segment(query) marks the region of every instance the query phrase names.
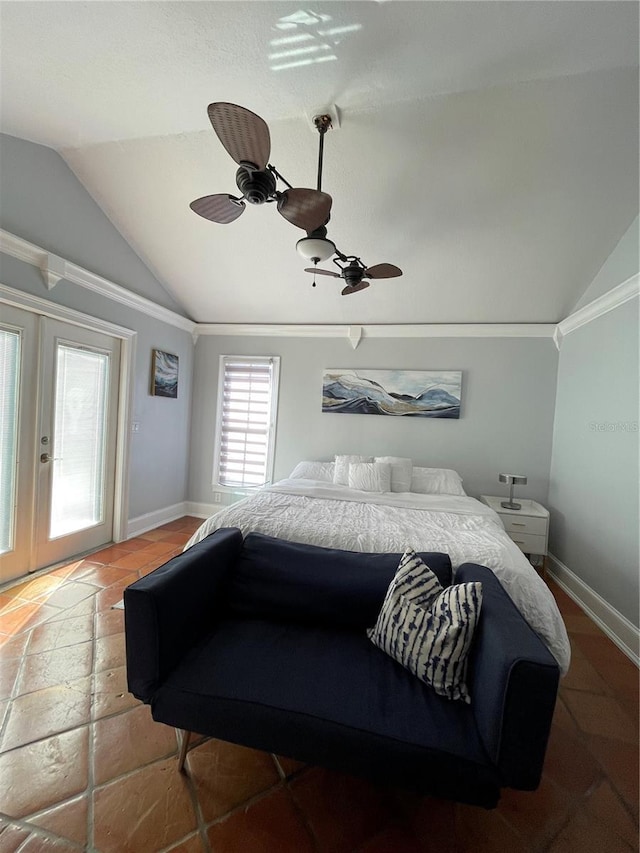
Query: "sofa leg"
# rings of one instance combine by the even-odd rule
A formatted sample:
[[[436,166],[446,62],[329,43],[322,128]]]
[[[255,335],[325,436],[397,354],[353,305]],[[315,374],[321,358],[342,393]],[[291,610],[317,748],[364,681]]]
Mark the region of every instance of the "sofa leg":
[[[184,772],[184,766],[189,745],[192,736],[192,732],[178,729],[181,734],[180,748],[178,758],[178,769],[180,772]]]

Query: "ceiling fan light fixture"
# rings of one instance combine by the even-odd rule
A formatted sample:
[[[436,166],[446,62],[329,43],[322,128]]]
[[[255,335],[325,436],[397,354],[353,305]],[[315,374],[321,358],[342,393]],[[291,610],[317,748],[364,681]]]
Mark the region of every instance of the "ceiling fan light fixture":
[[[331,240],[321,237],[307,236],[297,241],[296,246],[297,253],[305,259],[311,261],[315,264],[322,261],[326,260],[336,253],[336,246]]]

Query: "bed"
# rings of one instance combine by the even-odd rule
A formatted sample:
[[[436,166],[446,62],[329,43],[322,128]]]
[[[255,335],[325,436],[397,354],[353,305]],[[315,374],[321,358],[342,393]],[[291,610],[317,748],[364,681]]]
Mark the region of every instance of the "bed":
[[[570,646],[565,626],[551,592],[525,556],[506,533],[499,516],[491,508],[465,494],[458,473],[445,469],[412,468],[409,489],[402,491],[409,483],[398,478],[395,490],[379,490],[370,486],[389,486],[391,477],[381,483],[371,478],[375,466],[387,465],[391,470],[393,463],[346,463],[349,472],[362,466],[364,478],[336,476],[336,463],[300,462],[288,478],[265,487],[210,517],[201,525],[185,547],[189,547],[219,528],[236,526],[244,533],[257,532],[291,541],[362,552],[403,552],[408,546],[417,551],[439,551],[448,553],[454,570],[464,562],[478,563],[491,569],[530,625],[543,640],[557,660],[563,674],[567,671],[570,660]]]

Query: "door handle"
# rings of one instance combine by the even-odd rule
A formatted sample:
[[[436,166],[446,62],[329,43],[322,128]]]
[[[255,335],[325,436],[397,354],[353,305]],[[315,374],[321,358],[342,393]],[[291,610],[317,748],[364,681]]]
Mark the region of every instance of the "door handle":
[[[47,463],[53,461],[58,461],[62,458],[60,457],[53,457],[49,454],[45,452],[43,453],[42,453],[40,457],[40,461],[43,463]]]

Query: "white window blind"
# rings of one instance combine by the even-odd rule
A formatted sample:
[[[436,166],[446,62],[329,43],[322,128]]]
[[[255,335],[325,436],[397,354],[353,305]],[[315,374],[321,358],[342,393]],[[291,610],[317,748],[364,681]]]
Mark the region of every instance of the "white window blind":
[[[55,435],[51,499],[50,528],[49,534],[52,539],[78,531],[102,522],[104,518],[104,502],[107,416],[110,360],[110,355],[59,342],[56,351]]]
[[[279,357],[251,357],[221,356],[220,366],[215,460],[214,467],[214,484],[232,488],[259,487],[269,481],[272,475],[279,366]]]

